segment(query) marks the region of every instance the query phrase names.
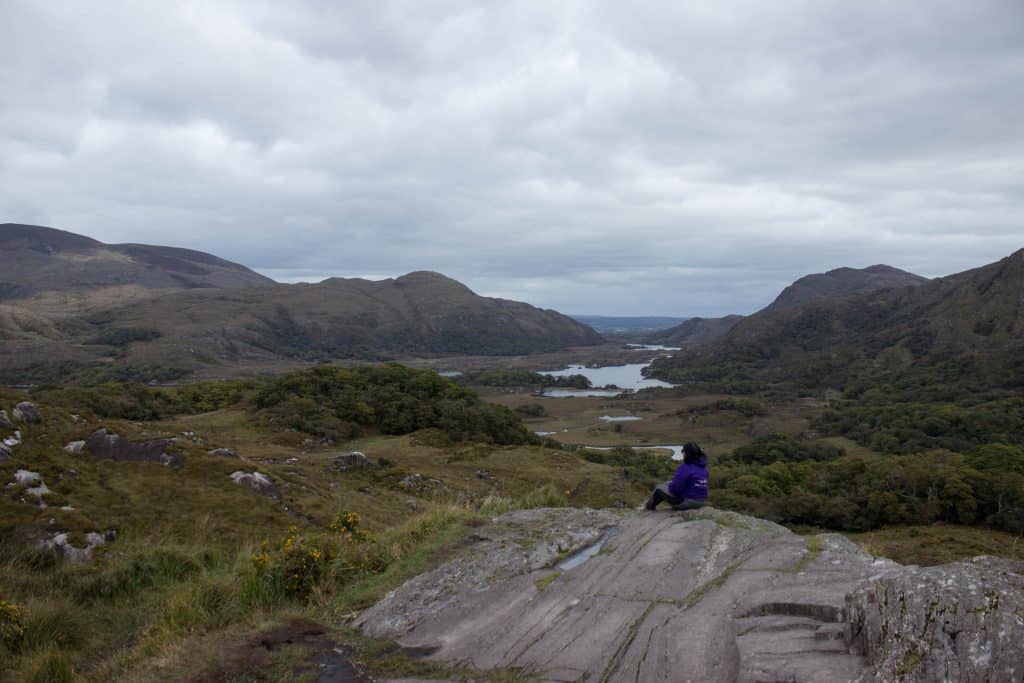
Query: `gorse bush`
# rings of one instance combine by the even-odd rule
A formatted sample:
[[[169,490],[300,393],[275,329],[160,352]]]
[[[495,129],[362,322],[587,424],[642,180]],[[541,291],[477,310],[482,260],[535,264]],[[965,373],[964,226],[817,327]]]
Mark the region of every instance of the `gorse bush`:
[[[0,645],[9,650],[15,649],[25,635],[25,612],[23,608],[0,598]]]

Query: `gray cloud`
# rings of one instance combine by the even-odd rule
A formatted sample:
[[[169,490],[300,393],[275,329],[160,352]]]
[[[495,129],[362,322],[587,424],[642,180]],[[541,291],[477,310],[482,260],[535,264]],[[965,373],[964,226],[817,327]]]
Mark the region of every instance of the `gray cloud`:
[[[34,3],[0,3],[0,218],[41,223],[112,241],[139,241],[202,248],[287,280],[366,275],[381,277],[430,268],[461,279],[480,293],[515,298],[570,312],[705,315],[755,311],[797,276],[830,268],[884,262],[934,277],[992,261],[1024,246],[1024,7],[1013,1],[911,3],[834,2],[628,3],[607,2],[415,3]]]

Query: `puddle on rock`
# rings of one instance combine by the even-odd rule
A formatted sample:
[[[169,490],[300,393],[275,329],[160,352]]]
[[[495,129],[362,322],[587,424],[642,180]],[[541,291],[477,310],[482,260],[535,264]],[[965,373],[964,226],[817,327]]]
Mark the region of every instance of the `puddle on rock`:
[[[597,541],[572,554],[555,565],[555,569],[562,572],[570,570],[582,564],[599,553],[607,541],[619,532],[618,527],[610,527],[602,532]]]

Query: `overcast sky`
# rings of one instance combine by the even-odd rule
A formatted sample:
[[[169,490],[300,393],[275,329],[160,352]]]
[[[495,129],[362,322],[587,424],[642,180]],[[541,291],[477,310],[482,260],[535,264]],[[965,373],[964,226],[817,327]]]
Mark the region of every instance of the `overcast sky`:
[[[843,265],[887,263],[933,277],[994,261],[1024,246],[1024,4],[1018,0],[737,2],[369,2],[73,2],[0,0],[0,220],[50,225],[102,239],[183,246],[213,252],[287,282],[337,276],[390,277],[421,268],[444,272],[486,295],[518,299],[572,313],[712,315],[760,309],[795,277]]]

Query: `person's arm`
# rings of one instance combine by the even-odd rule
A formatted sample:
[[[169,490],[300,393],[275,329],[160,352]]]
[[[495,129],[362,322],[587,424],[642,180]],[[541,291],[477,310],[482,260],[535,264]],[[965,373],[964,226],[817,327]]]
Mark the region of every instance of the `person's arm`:
[[[685,463],[681,463],[677,469],[668,488],[670,493],[678,498],[682,498],[682,494],[685,490],[686,482],[690,475],[690,469]]]

